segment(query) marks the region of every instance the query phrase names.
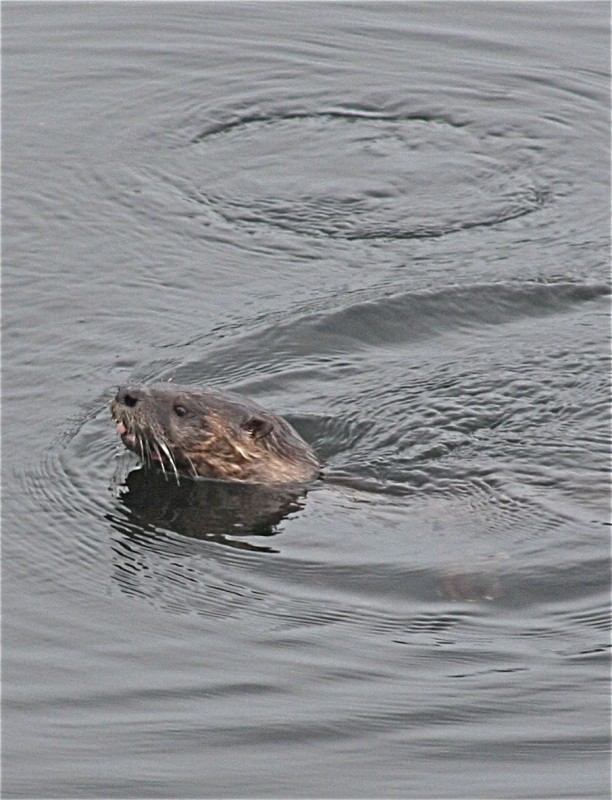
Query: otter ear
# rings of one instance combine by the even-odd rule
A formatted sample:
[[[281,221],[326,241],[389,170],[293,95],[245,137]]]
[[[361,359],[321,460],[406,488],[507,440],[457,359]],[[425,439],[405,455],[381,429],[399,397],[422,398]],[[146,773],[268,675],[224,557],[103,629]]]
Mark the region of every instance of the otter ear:
[[[260,439],[270,434],[274,427],[272,422],[259,417],[250,417],[247,421],[242,424],[243,429],[250,433],[254,439]]]

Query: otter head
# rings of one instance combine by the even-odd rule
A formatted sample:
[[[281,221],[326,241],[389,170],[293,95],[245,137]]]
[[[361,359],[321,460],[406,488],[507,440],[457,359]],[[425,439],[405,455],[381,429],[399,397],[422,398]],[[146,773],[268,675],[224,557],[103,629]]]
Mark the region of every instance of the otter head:
[[[157,463],[165,470],[170,468],[176,476],[180,474],[246,482],[280,483],[308,481],[319,473],[319,463],[314,453],[286,421],[252,402],[231,394],[209,389],[199,389],[168,384],[160,384],[152,386],[134,385],[120,387],[110,407],[124,445],[138,455],[146,464]]]

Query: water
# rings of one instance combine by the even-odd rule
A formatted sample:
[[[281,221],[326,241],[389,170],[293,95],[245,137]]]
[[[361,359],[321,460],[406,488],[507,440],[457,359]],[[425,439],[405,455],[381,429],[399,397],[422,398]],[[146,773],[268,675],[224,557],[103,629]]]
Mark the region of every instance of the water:
[[[609,7],[605,4],[7,4],[3,5],[3,796],[8,797],[607,797],[609,793],[609,524],[608,326],[609,296]],[[243,496],[220,486],[178,487],[138,470],[117,440],[107,406],[117,385],[126,380],[170,380],[237,390],[286,416],[325,459],[326,479],[270,521],[265,503],[234,525]]]

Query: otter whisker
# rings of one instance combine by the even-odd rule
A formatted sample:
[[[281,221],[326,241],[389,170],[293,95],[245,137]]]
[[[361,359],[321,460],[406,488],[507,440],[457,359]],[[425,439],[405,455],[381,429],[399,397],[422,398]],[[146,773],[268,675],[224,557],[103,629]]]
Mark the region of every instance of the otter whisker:
[[[145,437],[143,436],[144,447],[145,451],[145,462],[148,467],[150,466],[153,460],[153,454],[150,441]]]
[[[146,453],[147,444],[138,427],[134,426],[133,434],[137,443],[140,452],[140,456],[143,463],[147,463],[147,451]]]
[[[168,477],[164,463],[162,455],[159,449],[158,442],[153,442],[153,447],[155,451],[156,456],[156,460],[159,464],[166,480],[168,480]]]
[[[151,455],[150,444],[145,432],[135,419],[133,422],[133,434],[138,445],[141,461],[147,466],[149,466],[151,462]]]
[[[166,456],[174,472],[177,482],[177,484],[180,483],[178,471],[176,465],[175,460],[170,449],[168,445],[162,438],[157,438],[156,444],[163,452]]]
[[[191,458],[187,455],[186,458],[189,464],[191,469],[192,475],[194,478],[198,477],[198,473],[194,463]]]

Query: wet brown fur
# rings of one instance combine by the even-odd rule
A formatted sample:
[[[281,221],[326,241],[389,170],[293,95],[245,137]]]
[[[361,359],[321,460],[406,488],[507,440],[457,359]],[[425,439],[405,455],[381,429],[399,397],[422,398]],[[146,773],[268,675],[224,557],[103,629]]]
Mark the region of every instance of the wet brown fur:
[[[146,463],[158,462],[162,469],[177,477],[181,474],[233,481],[273,484],[307,482],[319,475],[320,465],[315,454],[288,422],[253,402],[231,393],[167,384],[157,384],[150,386],[137,385],[120,387],[111,405],[112,417],[125,428],[122,439],[126,447],[136,453]]]

